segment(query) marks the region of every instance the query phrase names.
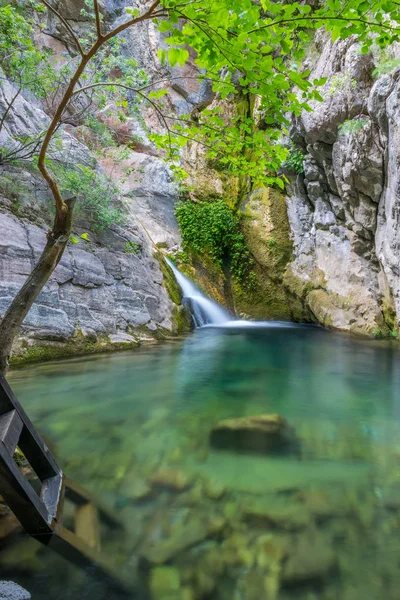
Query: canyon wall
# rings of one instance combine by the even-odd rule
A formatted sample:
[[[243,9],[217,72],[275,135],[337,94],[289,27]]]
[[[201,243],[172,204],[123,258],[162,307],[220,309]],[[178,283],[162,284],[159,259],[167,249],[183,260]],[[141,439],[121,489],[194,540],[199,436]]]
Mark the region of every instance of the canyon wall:
[[[321,91],[324,102],[312,101],[313,112],[305,112],[292,124],[291,140],[304,150],[304,173],[292,174],[287,203],[289,220],[294,247],[294,258],[288,266],[285,276],[285,283],[311,311],[316,321],[325,325],[362,334],[372,334],[387,330],[396,330],[400,311],[399,279],[400,237],[399,210],[399,107],[400,73],[396,67],[396,48],[365,55],[361,54],[359,44],[352,38],[332,43],[328,36],[320,31],[309,54],[310,79],[327,76],[327,81]]]

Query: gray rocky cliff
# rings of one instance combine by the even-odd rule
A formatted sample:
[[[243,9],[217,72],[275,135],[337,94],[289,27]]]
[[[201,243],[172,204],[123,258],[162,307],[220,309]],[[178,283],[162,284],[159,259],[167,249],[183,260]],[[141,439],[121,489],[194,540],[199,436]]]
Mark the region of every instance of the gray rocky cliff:
[[[319,32],[310,58],[311,78],[328,77],[321,92],[324,102],[313,102],[313,112],[306,112],[294,122],[291,133],[292,140],[304,149],[304,173],[292,178],[287,204],[294,249],[294,259],[288,267],[285,278],[287,287],[301,299],[317,321],[328,326],[361,334],[397,329],[400,314],[399,251],[399,200],[398,185],[400,164],[399,155],[399,70],[376,79],[376,68],[382,60],[382,56],[362,55],[359,46],[353,38],[332,43],[324,33]]]

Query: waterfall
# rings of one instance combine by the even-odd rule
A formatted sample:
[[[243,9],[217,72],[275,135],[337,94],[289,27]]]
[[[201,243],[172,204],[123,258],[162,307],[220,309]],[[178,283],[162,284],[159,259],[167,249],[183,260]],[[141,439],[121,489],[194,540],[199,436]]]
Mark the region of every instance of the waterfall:
[[[164,258],[173,272],[177,282],[181,288],[184,302],[188,307],[192,315],[196,327],[201,327],[208,324],[222,324],[231,321],[231,317],[227,311],[206,296],[196,287],[194,283],[184,276],[168,258]]]

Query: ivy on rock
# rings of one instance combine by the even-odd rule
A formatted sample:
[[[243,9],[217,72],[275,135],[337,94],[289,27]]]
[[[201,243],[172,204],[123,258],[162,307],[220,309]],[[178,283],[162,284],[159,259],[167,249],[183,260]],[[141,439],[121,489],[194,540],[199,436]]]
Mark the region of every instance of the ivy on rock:
[[[232,273],[240,283],[246,284],[251,278],[251,269],[253,261],[240,226],[239,218],[223,199],[213,201],[193,201],[189,200],[178,203],[176,210],[176,214],[182,236],[183,245],[186,250],[194,252],[199,255],[208,255],[219,267],[223,267],[225,262],[229,267]]]

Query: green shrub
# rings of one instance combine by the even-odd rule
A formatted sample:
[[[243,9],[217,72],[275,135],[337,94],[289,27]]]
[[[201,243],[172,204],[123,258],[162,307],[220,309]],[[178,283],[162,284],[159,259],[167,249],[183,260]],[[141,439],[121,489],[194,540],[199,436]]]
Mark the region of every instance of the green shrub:
[[[250,253],[246,245],[244,236],[240,229],[239,218],[223,199],[212,202],[204,201],[195,202],[188,200],[177,204],[176,214],[182,235],[184,249],[193,251],[199,255],[208,254],[214,262],[220,266],[226,261],[230,266],[232,273],[240,283],[244,283],[251,280],[250,274],[253,261]]]
[[[88,115],[85,121],[85,125],[94,132],[94,144],[90,142],[88,144],[91,149],[93,149],[96,147],[103,148],[107,148],[114,147],[117,145],[114,138],[112,133],[105,123],[104,123],[95,116],[91,115]]]
[[[136,255],[140,254],[142,248],[141,244],[131,240],[132,241],[127,241],[124,245],[124,247],[123,252],[127,254],[136,254]]]
[[[332,78],[330,83],[330,87],[327,94],[331,97],[335,97],[338,93],[351,90],[355,90],[357,86],[357,80],[351,77],[349,71],[346,71],[335,74]]]
[[[93,229],[102,230],[113,224],[123,224],[127,220],[122,207],[116,204],[118,190],[114,183],[105,175],[90,167],[79,165],[75,168],[69,168],[50,160],[50,167],[55,176],[64,197],[76,195],[77,199],[77,213],[83,213],[92,223]]]
[[[304,162],[304,153],[302,149],[298,146],[292,145],[289,151],[289,156],[283,164],[284,168],[297,173],[303,173],[304,171],[303,160]]]
[[[386,74],[390,74],[400,66],[400,58],[396,57],[396,58],[391,55],[389,48],[382,49],[377,47],[377,53],[376,62],[377,60],[376,68],[373,70],[372,75],[376,79]]]
[[[383,62],[376,67],[372,72],[372,76],[377,79],[383,75],[390,74],[396,69],[400,66],[400,58],[392,58],[394,59],[389,59]]]
[[[365,119],[361,119],[346,120],[338,127],[339,135],[354,134],[363,129],[363,128],[366,123]]]

